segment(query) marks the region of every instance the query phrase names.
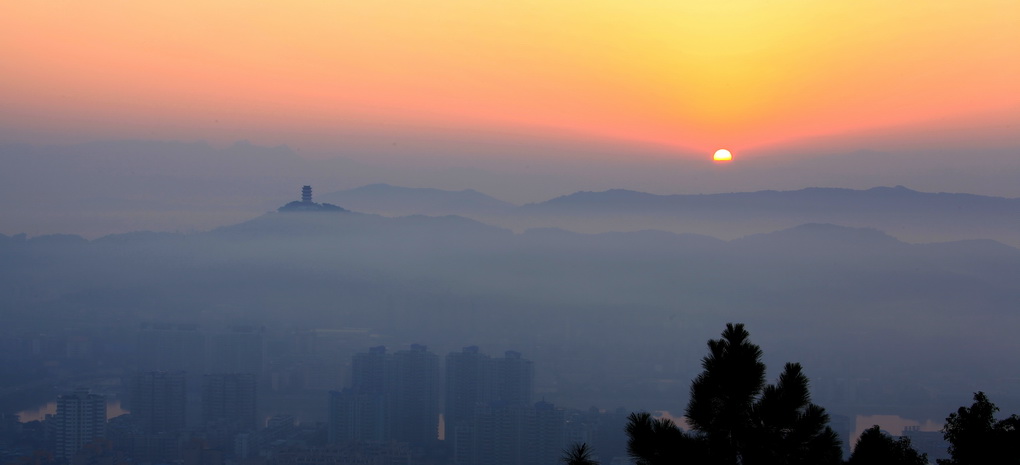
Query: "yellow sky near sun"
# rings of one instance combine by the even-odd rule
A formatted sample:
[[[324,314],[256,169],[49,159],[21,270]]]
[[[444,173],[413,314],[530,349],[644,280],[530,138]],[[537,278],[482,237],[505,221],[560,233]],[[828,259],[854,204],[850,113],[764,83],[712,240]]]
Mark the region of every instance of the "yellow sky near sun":
[[[640,141],[706,150],[722,145],[737,149],[821,134],[832,134],[1020,106],[1020,2],[1001,0],[904,2],[788,0],[653,1],[413,0],[341,1],[201,1],[145,2],[116,0],[13,2],[0,4],[0,125],[41,136],[64,132],[92,138],[128,137],[237,138],[301,145],[301,137],[319,137],[345,125],[432,125],[445,127],[528,128]]]

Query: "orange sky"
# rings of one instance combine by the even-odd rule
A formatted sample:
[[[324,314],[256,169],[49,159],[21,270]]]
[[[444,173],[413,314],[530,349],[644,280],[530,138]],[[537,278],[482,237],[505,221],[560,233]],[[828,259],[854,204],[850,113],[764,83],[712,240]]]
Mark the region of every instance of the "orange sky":
[[[43,2],[5,2],[0,9],[0,138],[35,143],[127,138],[237,140],[296,146],[338,143],[341,131],[398,131],[406,127],[421,128],[507,130],[638,141],[710,153],[721,145],[739,151],[806,138],[1020,109],[1020,2],[1011,0],[933,1],[922,2],[782,0],[658,1],[409,0],[248,2],[215,0],[160,2],[50,0]]]

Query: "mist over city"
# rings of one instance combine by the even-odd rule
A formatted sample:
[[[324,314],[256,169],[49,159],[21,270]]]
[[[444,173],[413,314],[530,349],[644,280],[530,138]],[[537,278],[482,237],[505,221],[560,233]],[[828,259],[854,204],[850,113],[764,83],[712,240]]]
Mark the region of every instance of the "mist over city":
[[[1017,5],[991,0],[956,4],[908,5],[781,2],[487,2],[268,2],[252,6],[220,1],[150,5],[100,1],[9,4],[0,18],[0,345],[0,465],[358,465],[963,464],[1014,463],[1020,423],[1020,204],[1020,36]]]

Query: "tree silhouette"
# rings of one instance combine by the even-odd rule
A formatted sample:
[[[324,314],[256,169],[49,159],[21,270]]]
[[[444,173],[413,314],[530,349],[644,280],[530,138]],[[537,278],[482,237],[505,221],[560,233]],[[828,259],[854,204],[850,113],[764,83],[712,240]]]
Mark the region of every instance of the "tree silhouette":
[[[812,464],[839,463],[842,455],[839,438],[828,425],[829,418],[824,409],[810,402],[809,382],[798,363],[787,363],[776,384],[765,387],[761,395],[753,406],[751,435],[744,440],[744,453],[740,464]]]
[[[703,372],[693,380],[690,390],[690,399],[686,411],[686,417],[693,430],[702,434],[706,439],[710,455],[721,463],[739,463],[743,445],[749,441],[754,426],[752,416],[755,400],[765,384],[765,365],[761,362],[762,352],[758,346],[750,342],[748,333],[741,324],[727,324],[721,339],[708,341],[709,353],[702,361]]]
[[[579,444],[575,444],[565,451],[561,461],[567,465],[599,465],[592,457],[592,449],[585,443],[581,443]]]
[[[895,439],[888,434],[881,431],[876,424],[862,433],[856,443],[852,454],[847,462],[847,465],[927,465],[927,454],[919,453],[911,446],[909,438]]]
[[[649,413],[645,412],[629,414],[626,430],[628,437],[628,454],[635,459],[636,465],[672,465],[685,462],[692,463],[705,463],[708,457],[706,443],[703,438],[690,435],[680,430],[674,422],[668,419],[653,419]]]
[[[943,429],[944,437],[950,444],[949,450],[951,458],[938,460],[939,465],[974,465],[996,463],[1020,464],[1020,417],[1013,415],[1001,421],[996,421],[994,415],[999,409],[990,401],[984,393],[980,391],[974,394],[974,402],[970,408],[961,407],[947,418]]]
[[[703,372],[692,381],[689,403],[685,413],[692,432],[682,432],[672,422],[652,419],[646,414],[632,414],[627,428],[629,453],[641,465],[654,465],[685,462],[730,465],[836,464],[841,462],[840,442],[828,424],[828,416],[822,408],[810,403],[808,380],[799,364],[789,362],[775,385],[765,385],[765,365],[761,362],[762,350],[750,341],[748,333],[742,324],[727,324],[721,339],[708,341],[709,353],[702,361]]]

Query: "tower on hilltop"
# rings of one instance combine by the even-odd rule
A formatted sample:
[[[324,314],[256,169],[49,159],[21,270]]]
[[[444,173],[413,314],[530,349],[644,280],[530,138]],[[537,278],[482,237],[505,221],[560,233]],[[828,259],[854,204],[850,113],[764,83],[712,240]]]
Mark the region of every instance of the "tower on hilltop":
[[[322,211],[333,212],[346,212],[347,210],[332,204],[326,203],[317,203],[313,202],[312,189],[311,185],[304,185],[301,191],[301,199],[293,201],[279,208],[278,211],[283,212],[318,212]]]

